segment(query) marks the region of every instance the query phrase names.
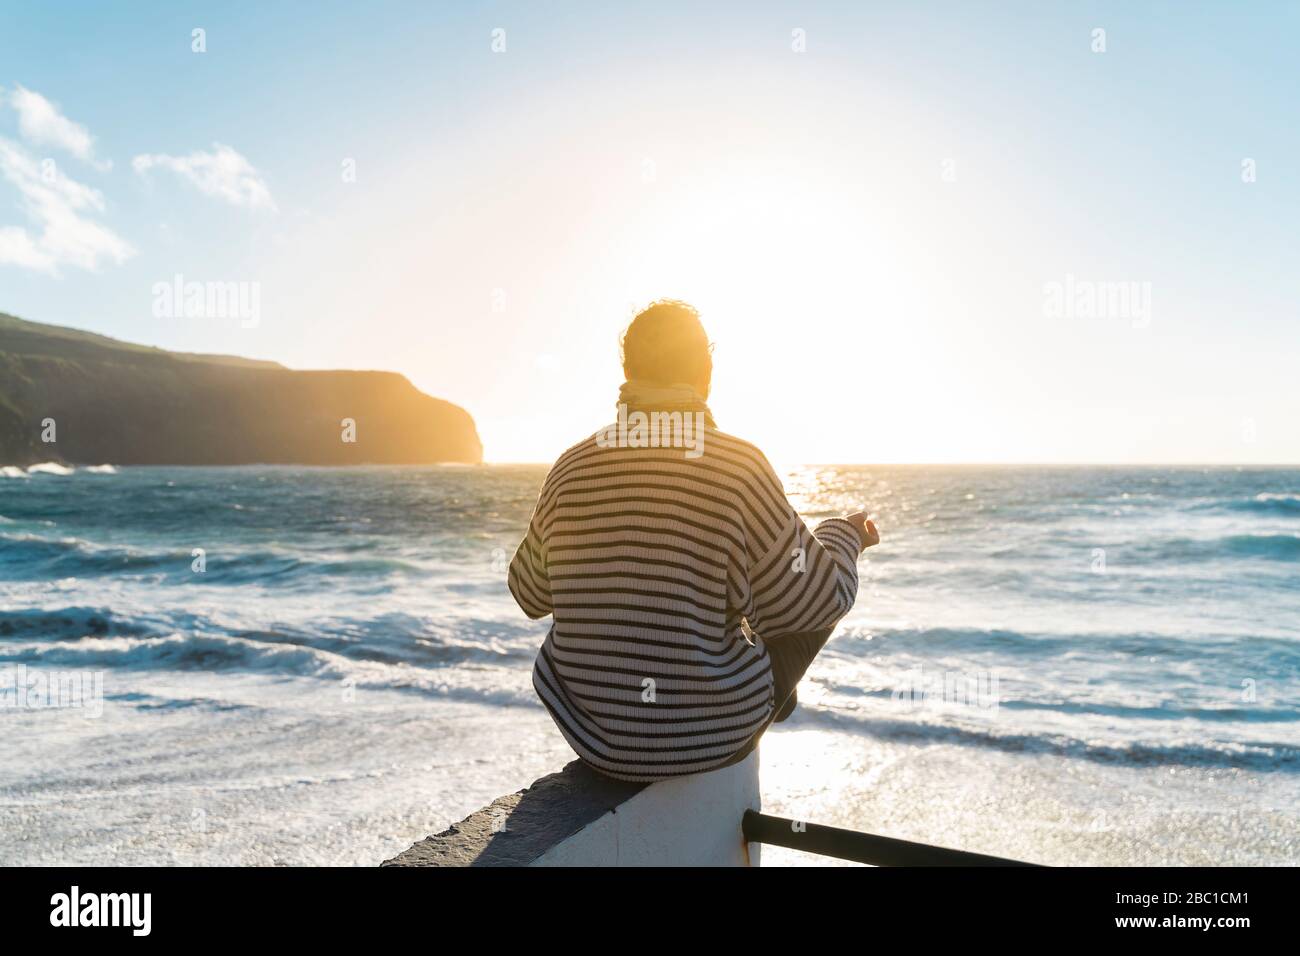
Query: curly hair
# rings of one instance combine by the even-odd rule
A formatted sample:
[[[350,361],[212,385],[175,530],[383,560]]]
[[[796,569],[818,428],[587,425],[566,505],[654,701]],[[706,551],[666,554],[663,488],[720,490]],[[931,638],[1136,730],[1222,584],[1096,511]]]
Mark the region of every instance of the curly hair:
[[[662,299],[655,301],[638,313],[623,333],[620,340],[620,353],[625,376],[658,385],[687,384],[703,384],[707,390],[712,370],[712,347],[695,308],[682,300]]]

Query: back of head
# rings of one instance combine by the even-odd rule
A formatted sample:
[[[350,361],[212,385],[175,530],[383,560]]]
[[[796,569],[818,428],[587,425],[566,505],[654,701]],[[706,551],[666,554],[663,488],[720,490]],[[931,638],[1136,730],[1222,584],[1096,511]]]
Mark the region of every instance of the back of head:
[[[656,301],[639,313],[625,331],[621,340],[622,361],[626,378],[660,386],[691,384],[704,398],[708,395],[712,369],[711,347],[697,311],[684,301],[664,299]]]

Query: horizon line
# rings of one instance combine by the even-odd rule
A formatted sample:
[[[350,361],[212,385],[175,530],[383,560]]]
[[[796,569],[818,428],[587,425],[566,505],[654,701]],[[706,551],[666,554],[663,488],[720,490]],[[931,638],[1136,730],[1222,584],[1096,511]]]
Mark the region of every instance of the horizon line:
[[[977,461],[887,461],[865,462],[837,461],[801,461],[783,463],[789,465],[832,467],[1077,467],[1224,468],[1300,468],[1300,461],[1266,462],[1144,461],[1135,462],[1113,461]],[[512,460],[485,460],[478,464],[485,465],[532,465],[551,466],[555,461]]]

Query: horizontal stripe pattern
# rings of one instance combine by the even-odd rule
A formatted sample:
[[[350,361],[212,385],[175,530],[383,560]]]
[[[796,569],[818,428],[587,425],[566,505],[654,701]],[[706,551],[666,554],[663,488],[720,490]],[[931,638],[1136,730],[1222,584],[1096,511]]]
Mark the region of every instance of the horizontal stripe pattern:
[[[709,770],[722,765],[764,725],[772,711],[772,675],[764,641],[780,641],[780,635],[831,628],[852,607],[858,588],[857,561],[862,544],[857,529],[843,518],[827,519],[811,531],[794,511],[772,466],[755,446],[710,427],[705,432],[702,456],[687,458],[684,449],[603,447],[594,435],[566,451],[551,469],[508,573],[509,589],[529,618],[554,617],[532,671],[535,690],[575,752],[595,769],[622,780],[653,781]]]

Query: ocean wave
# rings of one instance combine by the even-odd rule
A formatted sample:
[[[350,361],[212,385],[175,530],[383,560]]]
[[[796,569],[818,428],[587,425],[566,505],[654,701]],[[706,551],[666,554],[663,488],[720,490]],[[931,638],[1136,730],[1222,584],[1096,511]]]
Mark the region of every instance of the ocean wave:
[[[899,653],[932,656],[942,653],[963,653],[995,652],[1020,656],[1026,654],[1053,658],[1064,651],[1105,640],[1109,649],[1142,655],[1157,654],[1182,645],[1179,639],[1143,634],[1102,634],[1078,632],[1033,632],[1002,629],[963,627],[899,627],[876,630],[854,628],[837,635],[824,653],[857,659],[865,650],[873,655]]]
[[[1099,703],[1095,698],[1075,701],[1057,698],[1037,700],[999,697],[997,705],[998,710],[1019,711],[1029,716],[1040,713],[1057,714],[1069,717],[1096,717],[1112,719],[1178,722],[1190,719],[1218,723],[1300,723],[1300,712],[1285,704],[1267,710],[1265,704],[1252,707],[1211,707],[1188,704],[1184,706],[1165,702],[1144,706],[1119,703]],[[929,686],[914,688],[907,682],[908,672],[902,672],[898,686],[875,686],[863,687],[822,678],[816,682],[837,697],[895,703],[906,702],[910,695],[937,690]],[[954,678],[966,682],[983,679],[983,675],[961,673]],[[941,668],[935,668],[936,686],[944,672]],[[964,692],[967,683],[957,685],[957,692]],[[989,691],[987,681],[976,690]]]
[[[215,635],[173,635],[165,637],[89,637],[55,643],[0,643],[0,662],[54,669],[204,672],[214,674],[234,672],[259,674],[275,678],[301,678],[342,683],[344,687],[405,692],[505,706],[538,706],[528,681],[522,678],[480,682],[457,681],[459,670],[419,667],[355,658],[323,648],[294,643],[272,643],[240,637]]]
[[[1300,516],[1300,494],[1290,493],[1261,492],[1252,497],[1242,498],[1218,499],[1197,504],[1193,510],[1256,514],[1268,516]]]
[[[1300,642],[1288,637],[1264,636],[1244,637],[1240,634],[1209,632],[1172,634],[1086,630],[1039,631],[952,627],[908,627],[874,630],[851,624],[828,644],[822,655],[856,661],[866,656],[890,660],[889,666],[926,666],[949,655],[967,655],[974,666],[1003,668],[1042,660],[1081,659],[1091,654],[1113,660],[1117,656],[1185,663],[1212,664],[1230,659],[1259,673],[1286,673],[1288,668],[1300,669]]]
[[[992,727],[985,728],[934,722],[912,721],[874,717],[809,706],[798,709],[786,726],[797,726],[802,722],[817,724],[831,729],[905,743],[944,744],[996,749],[1003,752],[1051,755],[1102,763],[1141,767],[1176,766],[1293,772],[1300,771],[1300,748],[1285,743],[1256,741],[1175,741],[1160,743],[1141,741],[1113,742],[1084,739],[1056,733],[999,732]]]
[[[1254,535],[1236,535],[1221,539],[1224,546],[1233,553],[1263,557],[1279,560],[1294,560],[1300,557],[1300,536],[1280,534],[1256,534]]]
[[[292,644],[270,644],[215,635],[174,635],[166,637],[83,637],[76,640],[46,644],[0,645],[0,659],[15,663],[83,669],[112,668],[216,671],[230,669],[270,672],[287,676],[321,676],[335,668],[327,652]]]
[[[319,583],[320,577],[383,577],[394,573],[419,578],[431,572],[409,561],[388,557],[341,557],[331,554],[315,556],[269,549],[246,550],[229,553],[213,547],[206,554],[204,572],[192,571],[194,557],[191,550],[147,549],[98,544],[76,537],[57,538],[22,532],[0,532],[0,567],[5,567],[7,576],[26,580],[92,577],[105,575],[171,572],[157,583],[186,584],[196,583],[237,585],[254,583],[270,587],[291,583]]]
[[[1174,538],[1155,542],[1138,549],[1136,553],[1152,560],[1207,561],[1225,557],[1252,558],[1280,561],[1300,561],[1300,536],[1280,533],[1256,533],[1252,534],[1235,534],[1206,539],[1186,538]]]
[[[439,621],[399,612],[385,612],[373,617],[332,617],[326,614],[313,617],[309,626],[281,624],[271,628],[233,626],[228,613],[218,612],[214,617],[186,608],[127,618],[104,607],[74,606],[60,608],[0,610],[0,639],[35,641],[66,648],[83,639],[155,639],[164,643],[142,645],[139,658],[110,653],[101,666],[202,667],[216,670],[232,668],[264,669],[264,665],[285,664],[289,674],[310,674],[294,668],[294,660],[262,656],[285,648],[349,661],[433,671],[462,665],[481,669],[492,666],[523,666],[530,663],[537,643],[536,628],[519,624],[468,624],[454,619]],[[111,645],[85,644],[88,650]],[[10,651],[0,640],[0,655]]]
[[[129,620],[123,619],[107,608],[84,606],[75,606],[57,609],[34,609],[0,610],[0,637],[41,638],[56,640],[89,636],[139,636],[170,632],[173,623],[165,619],[158,621],[135,619]]]
[[[33,464],[27,468],[27,475],[36,475],[41,474],[59,476],[68,476],[75,473],[75,468],[67,466],[57,462],[44,462],[46,463]]]
[[[206,697],[175,698],[135,691],[118,694],[107,694],[104,700],[116,703],[127,704],[139,711],[178,711],[195,709],[215,713],[245,710],[250,709],[252,705],[232,702]]]
[[[0,477],[9,478],[28,478],[34,475],[47,475],[61,477],[71,476],[79,472],[88,474],[111,475],[118,475],[118,469],[112,464],[105,464],[86,466],[79,468],[52,461],[32,465],[25,467],[9,465],[0,466]]]

